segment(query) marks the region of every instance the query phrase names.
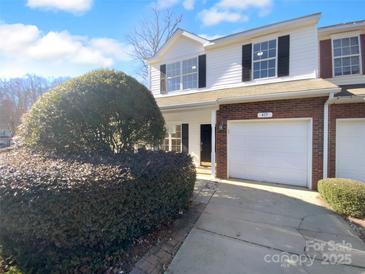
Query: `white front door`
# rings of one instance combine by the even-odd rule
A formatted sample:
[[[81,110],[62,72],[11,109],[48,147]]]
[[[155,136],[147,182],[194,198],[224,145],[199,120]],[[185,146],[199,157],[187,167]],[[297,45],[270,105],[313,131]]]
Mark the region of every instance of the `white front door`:
[[[309,119],[290,119],[284,120],[278,119],[266,120],[228,121],[228,156],[228,171],[229,177],[271,182],[300,186],[310,186],[311,144],[311,123]]]
[[[359,180],[365,182],[365,119],[338,119],[336,123],[336,177],[343,178],[350,178]]]

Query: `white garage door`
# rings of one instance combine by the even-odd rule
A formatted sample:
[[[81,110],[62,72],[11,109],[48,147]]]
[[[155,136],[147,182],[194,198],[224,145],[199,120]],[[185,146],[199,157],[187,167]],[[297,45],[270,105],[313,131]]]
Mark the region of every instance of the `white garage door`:
[[[309,173],[311,141],[310,131],[310,120],[266,120],[258,121],[254,121],[230,121],[228,125],[228,171],[230,177],[279,183],[300,186],[309,186]]]
[[[357,179],[365,182],[365,119],[338,119],[336,125],[336,177]]]

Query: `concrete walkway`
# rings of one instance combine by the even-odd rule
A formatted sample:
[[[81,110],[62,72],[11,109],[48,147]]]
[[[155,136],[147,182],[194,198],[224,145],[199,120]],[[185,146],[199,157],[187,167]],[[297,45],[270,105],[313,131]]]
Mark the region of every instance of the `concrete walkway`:
[[[322,206],[318,193],[302,189],[276,185],[260,184],[252,182],[230,181],[222,181],[199,219],[174,258],[167,272],[172,273],[245,273],[249,274],[262,273],[329,273],[333,274],[356,273],[365,273],[365,245],[351,230],[347,223],[334,213]]]

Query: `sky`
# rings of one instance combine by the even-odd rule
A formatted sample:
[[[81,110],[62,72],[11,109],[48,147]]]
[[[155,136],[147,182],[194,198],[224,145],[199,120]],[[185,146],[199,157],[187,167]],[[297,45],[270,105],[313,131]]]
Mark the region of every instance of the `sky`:
[[[0,78],[18,77],[28,73],[48,77],[71,76],[77,76],[94,69],[103,68],[110,68],[123,71],[137,78],[139,69],[131,55],[131,47],[127,41],[127,36],[143,20],[151,15],[151,7],[155,6],[162,10],[171,9],[175,14],[184,16],[180,27],[209,39],[213,39],[222,36],[256,27],[318,12],[323,13],[318,26],[323,26],[345,22],[365,19],[365,0],[182,0],[4,0],[0,0]]]

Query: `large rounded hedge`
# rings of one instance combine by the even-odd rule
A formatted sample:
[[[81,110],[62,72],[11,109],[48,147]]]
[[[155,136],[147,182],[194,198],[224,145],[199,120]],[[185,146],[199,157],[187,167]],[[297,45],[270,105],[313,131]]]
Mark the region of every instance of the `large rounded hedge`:
[[[192,194],[196,175],[191,157],[185,154],[145,151],[136,153],[101,157],[92,157],[60,159],[33,153],[25,150],[17,150],[12,152],[0,154],[0,248],[0,257],[12,257],[23,273],[101,273],[116,259],[115,255],[137,237],[156,228],[162,223],[169,222],[187,206]]]
[[[336,212],[350,216],[361,218],[365,217],[365,184],[359,181],[354,180],[350,179],[338,178],[329,178],[318,181],[318,190],[321,195],[331,206]]]
[[[30,111],[24,118],[19,133],[25,144],[31,147],[40,147],[58,151],[76,153],[108,151],[115,153],[131,150],[138,144],[153,146],[160,144],[165,135],[164,128],[164,120],[158,107],[151,93],[148,89],[133,78],[123,73],[109,70],[98,70],[70,80],[56,87],[42,96],[33,106]]]

